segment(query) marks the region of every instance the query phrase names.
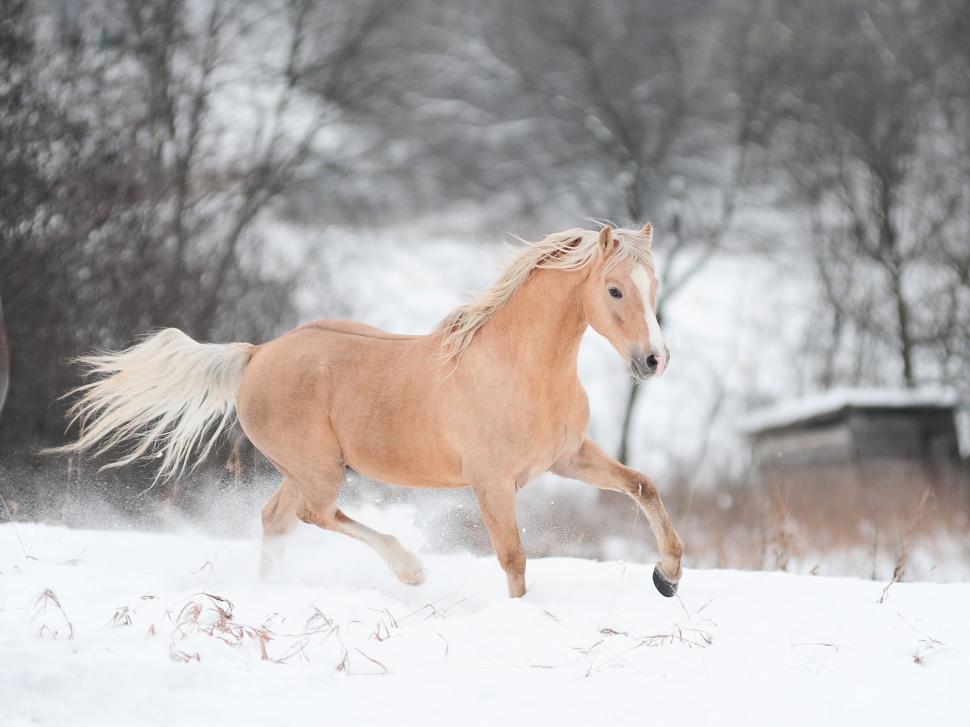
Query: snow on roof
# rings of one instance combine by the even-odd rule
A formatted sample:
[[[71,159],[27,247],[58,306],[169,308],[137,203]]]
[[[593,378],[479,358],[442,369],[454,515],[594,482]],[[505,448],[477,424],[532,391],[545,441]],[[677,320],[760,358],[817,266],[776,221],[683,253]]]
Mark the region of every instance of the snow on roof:
[[[740,430],[749,433],[787,426],[837,412],[847,408],[901,408],[928,407],[952,408],[960,401],[954,392],[944,389],[837,388],[751,411],[744,416],[739,423]]]

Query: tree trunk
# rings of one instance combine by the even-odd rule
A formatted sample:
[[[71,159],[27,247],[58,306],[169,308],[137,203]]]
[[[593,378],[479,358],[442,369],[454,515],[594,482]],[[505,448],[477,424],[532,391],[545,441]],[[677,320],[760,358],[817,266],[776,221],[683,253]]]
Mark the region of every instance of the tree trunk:
[[[910,329],[910,311],[902,289],[901,270],[897,267],[891,272],[892,290],[894,298],[897,322],[899,330],[899,354],[902,365],[904,385],[908,388],[916,388],[916,379],[913,360],[914,346]]]
[[[639,394],[641,390],[637,381],[633,380],[630,385],[625,409],[617,458],[620,463],[627,465],[629,453],[629,444],[633,414]]]
[[[2,301],[0,301],[0,414],[1,416],[9,385],[9,350],[3,316]]]
[[[624,414],[620,442],[617,455],[617,460],[624,465],[628,464],[630,449],[633,417],[641,389],[638,381],[634,379],[630,382]],[[665,298],[658,301],[656,313],[658,324],[662,325],[665,318],[664,313]]]

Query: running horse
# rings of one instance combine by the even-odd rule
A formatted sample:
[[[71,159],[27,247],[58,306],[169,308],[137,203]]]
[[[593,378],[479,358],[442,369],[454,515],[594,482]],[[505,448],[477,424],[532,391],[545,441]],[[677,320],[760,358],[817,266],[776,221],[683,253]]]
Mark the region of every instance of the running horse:
[[[417,585],[425,581],[421,562],[392,536],[375,531],[345,514],[336,504],[348,469],[384,482],[411,487],[473,489],[512,598],[526,594],[525,562],[514,505],[517,491],[546,471],[630,495],[647,516],[661,554],[652,578],[661,595],[673,596],[681,577],[682,546],[651,478],[616,461],[588,437],[589,401],[576,371],[580,342],[589,325],[609,340],[638,380],[661,376],[670,358],[655,313],[659,285],[651,254],[652,226],[637,229],[566,230],[525,245],[492,289],[451,313],[428,335],[395,335],[356,321],[324,320],[303,325],[267,343],[198,343],[177,329],[165,329],[120,352],[81,358],[93,380],[75,390],[79,397],[69,416],[81,422],[79,438],[58,451],[101,453],[127,441],[131,449],[107,467],[123,465],[149,454],[158,459],[158,478],[172,477],[201,462],[236,415],[247,436],[281,473],[283,481],[262,512],[262,573],[269,573],[282,555],[283,538],[301,521],[356,538],[380,554],[401,582]]]

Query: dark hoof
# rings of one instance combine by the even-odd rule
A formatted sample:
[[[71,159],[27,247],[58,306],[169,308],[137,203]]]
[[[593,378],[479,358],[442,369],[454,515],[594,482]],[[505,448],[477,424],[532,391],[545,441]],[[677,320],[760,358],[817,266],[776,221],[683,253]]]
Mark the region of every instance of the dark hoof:
[[[653,581],[658,591],[665,597],[672,597],[677,593],[678,583],[671,583],[660,571],[656,566],[653,575]]]

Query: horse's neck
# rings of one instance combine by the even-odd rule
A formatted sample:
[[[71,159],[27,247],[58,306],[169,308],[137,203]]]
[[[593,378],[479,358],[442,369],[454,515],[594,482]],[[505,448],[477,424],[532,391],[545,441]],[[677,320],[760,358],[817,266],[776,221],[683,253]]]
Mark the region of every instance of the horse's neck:
[[[579,292],[584,277],[580,271],[536,270],[525,283],[481,331],[482,337],[492,351],[507,352],[519,371],[549,377],[557,373],[575,374],[580,341],[588,325]]]

